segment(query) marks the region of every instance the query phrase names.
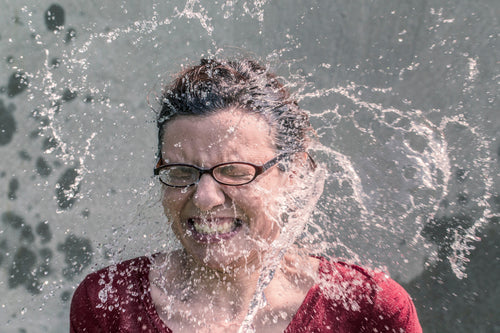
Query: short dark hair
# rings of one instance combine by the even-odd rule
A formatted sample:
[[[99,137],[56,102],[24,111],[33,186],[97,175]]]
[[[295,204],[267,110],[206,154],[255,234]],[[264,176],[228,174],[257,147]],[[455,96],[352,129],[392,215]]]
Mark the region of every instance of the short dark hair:
[[[200,64],[188,68],[179,73],[172,83],[164,89],[160,100],[161,108],[157,118],[158,134],[158,156],[161,156],[161,147],[166,123],[178,115],[206,115],[222,109],[233,107],[264,116],[269,125],[275,132],[276,145],[279,151],[294,152],[305,151],[307,147],[308,133],[311,129],[308,113],[301,109],[285,87],[279,81],[276,76],[254,60],[247,59],[237,60],[227,60],[201,59]]]

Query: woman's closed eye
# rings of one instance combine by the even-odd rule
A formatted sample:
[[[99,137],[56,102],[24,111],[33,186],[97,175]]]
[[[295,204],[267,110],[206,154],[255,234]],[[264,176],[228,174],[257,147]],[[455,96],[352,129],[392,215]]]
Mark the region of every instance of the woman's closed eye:
[[[170,179],[180,179],[178,180],[187,179],[192,179],[195,174],[196,176],[197,172],[195,169],[185,166],[175,166],[164,170],[162,173],[167,177]]]
[[[253,176],[255,172],[254,168],[251,167],[247,165],[229,164],[231,165],[225,165],[218,168],[217,169],[217,173],[225,177],[236,178],[244,178],[244,179],[253,177]]]

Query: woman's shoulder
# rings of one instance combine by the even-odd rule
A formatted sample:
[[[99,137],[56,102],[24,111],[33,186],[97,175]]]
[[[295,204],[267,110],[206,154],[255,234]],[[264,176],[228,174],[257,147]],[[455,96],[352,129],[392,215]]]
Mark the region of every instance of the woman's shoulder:
[[[87,275],[74,292],[72,300],[72,306],[79,304],[95,304],[97,308],[107,306],[125,298],[133,297],[140,294],[144,294],[147,287],[147,278],[151,261],[149,257],[144,256],[131,259],[115,264],[110,265]]]
[[[330,309],[336,309],[337,315],[339,311],[345,313],[351,318],[361,318],[370,327],[382,327],[400,328],[407,332],[421,332],[415,308],[410,296],[403,288],[386,273],[380,270],[372,269],[349,263],[320,258],[318,292]]]
[[[91,332],[104,330],[111,331],[118,331],[121,325],[127,325],[131,327],[139,324],[130,322],[131,313],[144,319],[149,318],[149,310],[147,276],[149,271],[150,261],[149,257],[139,257],[114,264],[87,275],[74,292],[71,304],[70,318],[71,332],[82,332],[87,331]]]
[[[389,274],[379,269],[373,269],[342,261],[330,260],[324,258],[320,258],[319,273],[320,281],[324,281],[328,283],[340,283],[345,286],[351,286],[357,290],[370,291],[372,292],[374,296],[382,292],[387,292],[393,289],[406,292],[404,290],[397,282],[390,278]]]
[[[101,286],[105,284],[121,285],[123,280],[133,280],[148,274],[151,263],[151,259],[146,256],[142,256],[117,263],[108,266],[91,273],[87,275],[80,285],[82,286],[90,287],[94,285],[99,285]]]

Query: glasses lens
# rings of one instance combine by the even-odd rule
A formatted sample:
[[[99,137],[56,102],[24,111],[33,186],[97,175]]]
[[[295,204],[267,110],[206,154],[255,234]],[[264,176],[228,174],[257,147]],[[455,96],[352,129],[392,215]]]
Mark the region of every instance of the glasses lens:
[[[161,181],[166,184],[172,186],[188,186],[194,184],[199,179],[199,174],[198,170],[192,167],[188,166],[167,166],[159,171],[159,176]]]
[[[245,184],[251,181],[255,178],[256,170],[253,166],[245,163],[231,163],[219,166],[213,170],[213,175],[216,180],[222,183],[232,185],[240,185]]]

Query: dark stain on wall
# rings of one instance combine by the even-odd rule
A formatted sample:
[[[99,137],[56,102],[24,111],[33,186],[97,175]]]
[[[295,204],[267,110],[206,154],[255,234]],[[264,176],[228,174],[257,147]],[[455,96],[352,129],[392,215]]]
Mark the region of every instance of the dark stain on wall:
[[[67,267],[63,269],[63,275],[66,279],[71,280],[76,276],[82,272],[92,261],[93,253],[91,243],[89,239],[80,237],[73,235],[68,235],[64,243],[58,245],[58,250],[64,253],[65,257],[65,262],[67,265]]]
[[[77,35],[76,30],[73,28],[69,28],[67,32],[66,33],[64,41],[66,44],[69,43],[75,39]]]
[[[12,177],[10,181],[9,182],[8,191],[7,195],[10,200],[15,200],[17,199],[17,195],[16,193],[19,188],[19,182],[16,177]]]
[[[4,104],[2,99],[0,99],[0,146],[9,144],[11,141],[14,134],[16,130],[16,123],[12,113],[14,109],[13,105],[6,107]]]
[[[4,224],[14,229],[20,229],[25,223],[25,221],[23,217],[16,214],[13,212],[9,211],[4,213],[3,212],[1,219]]]
[[[2,264],[4,259],[5,253],[6,253],[8,248],[7,245],[7,240],[5,239],[1,239],[0,242],[0,267]]]
[[[52,68],[58,68],[60,66],[61,62],[61,60],[59,58],[55,57],[51,59],[50,64]]]
[[[13,73],[12,73],[9,79],[7,87],[7,94],[9,97],[13,97],[25,91],[29,84],[29,80],[27,75],[25,72],[21,71],[17,71]]]
[[[51,150],[56,148],[57,146],[57,140],[52,137],[49,137],[45,138],[42,144],[42,150],[45,151]]]
[[[20,240],[23,244],[24,243],[30,244],[34,242],[35,238],[32,227],[28,224],[25,224],[21,227]]]
[[[76,91],[73,91],[68,88],[65,88],[62,95],[62,100],[66,102],[74,100],[77,96],[78,95]]]
[[[36,162],[36,168],[37,172],[40,176],[45,177],[49,176],[51,174],[52,170],[51,166],[47,163],[43,157],[39,157]]]
[[[2,213],[0,219],[4,227],[4,231],[0,236],[0,263],[4,268],[8,277],[7,286],[11,289],[22,287],[33,295],[40,294],[43,290],[43,282],[48,276],[53,274],[52,262],[54,255],[53,251],[48,246],[53,237],[48,221],[41,221],[33,228],[24,217],[12,211]],[[66,267],[61,269],[62,276],[67,280],[71,280],[89,266],[94,255],[90,239],[69,234],[63,243],[58,243],[57,249],[62,252],[65,258]],[[71,291],[63,291],[60,299],[70,300]]]
[[[42,245],[43,244],[48,243],[52,238],[53,237],[48,221],[43,221],[39,222],[36,228],[36,233],[40,236]]]
[[[9,270],[9,274],[8,285],[11,289],[18,287],[20,285],[25,285],[28,290],[32,289],[31,287],[33,283],[33,273],[37,259],[35,252],[24,246],[20,246],[17,250],[15,254]]]
[[[53,4],[46,10],[45,15],[45,24],[48,30],[53,31],[57,31],[61,30],[64,26],[65,22],[65,13],[63,7],[62,7],[58,4]]]
[[[27,151],[23,150],[20,150],[18,154],[21,159],[25,161],[29,161],[31,160],[31,156],[30,155]]]
[[[78,171],[74,168],[68,168],[60,177],[56,184],[56,197],[59,208],[64,209],[71,208],[76,200],[76,196],[79,191],[79,185],[75,185],[76,178],[78,175]]]

